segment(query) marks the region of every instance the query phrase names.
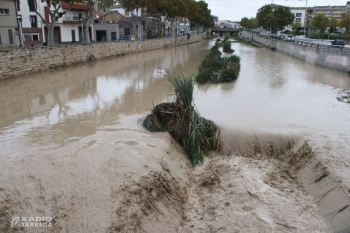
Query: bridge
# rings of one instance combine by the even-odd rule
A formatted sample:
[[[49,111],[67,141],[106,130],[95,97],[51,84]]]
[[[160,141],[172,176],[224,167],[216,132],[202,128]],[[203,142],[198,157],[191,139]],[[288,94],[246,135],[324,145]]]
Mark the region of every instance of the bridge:
[[[222,36],[227,33],[231,34],[229,35],[237,34],[239,34],[237,33],[241,30],[238,28],[212,28],[211,31],[211,33],[215,33],[214,32],[220,35],[221,36]]]

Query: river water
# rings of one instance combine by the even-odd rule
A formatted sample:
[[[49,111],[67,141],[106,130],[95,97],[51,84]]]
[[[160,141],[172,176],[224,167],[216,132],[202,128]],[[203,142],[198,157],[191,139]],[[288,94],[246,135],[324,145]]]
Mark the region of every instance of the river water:
[[[125,180],[114,180],[116,176],[125,176],[128,181],[147,173],[140,164],[149,164],[150,156],[158,156],[160,150],[169,150],[169,138],[163,134],[149,134],[138,124],[138,120],[146,115],[153,105],[172,98],[170,86],[165,76],[166,69],[181,67],[185,73],[195,72],[203,56],[215,42],[205,41],[200,43],[130,55],[89,64],[17,78],[0,82],[0,191],[2,203],[13,214],[19,212],[11,206],[16,205],[23,209],[22,215],[49,213],[58,217],[62,223],[72,221],[66,226],[77,231],[91,231],[103,228],[111,221],[108,213],[114,211],[110,204],[114,187],[124,184]],[[231,46],[241,58],[241,73],[236,83],[198,86],[195,91],[195,103],[201,115],[216,122],[223,130],[223,136],[228,145],[241,147],[240,143],[252,140],[273,140],[292,139],[298,141],[308,140],[313,149],[325,160],[336,177],[350,188],[350,145],[350,107],[336,99],[338,89],[350,88],[350,79],[347,74],[311,65],[287,55],[264,48],[255,48],[236,43]],[[69,220],[72,216],[79,216],[79,219]],[[147,165],[156,167],[160,165]]]

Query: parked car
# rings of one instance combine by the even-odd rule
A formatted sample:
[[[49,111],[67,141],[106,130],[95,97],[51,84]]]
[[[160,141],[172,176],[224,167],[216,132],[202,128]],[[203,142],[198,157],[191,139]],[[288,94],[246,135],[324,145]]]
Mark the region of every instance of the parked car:
[[[277,38],[277,35],[275,34],[269,34],[270,39],[271,38],[275,38],[273,39]]]
[[[285,39],[287,41],[294,41],[295,39],[294,35],[287,35]]]
[[[345,46],[345,44],[343,40],[337,39],[335,40],[331,43],[331,45],[340,46]]]
[[[280,35],[278,39],[283,40],[287,39],[286,38],[286,35],[282,35],[284,34]]]

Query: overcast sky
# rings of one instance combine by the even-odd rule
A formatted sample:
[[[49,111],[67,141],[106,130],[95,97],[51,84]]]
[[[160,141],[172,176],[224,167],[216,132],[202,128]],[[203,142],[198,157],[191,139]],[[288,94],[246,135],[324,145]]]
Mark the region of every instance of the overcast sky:
[[[266,4],[271,4],[271,0],[270,1],[266,0],[204,0],[209,4],[209,8],[212,10],[212,14],[218,16],[220,20],[225,20],[240,21],[244,17],[255,17],[258,9],[262,6]],[[335,5],[341,5],[345,6],[347,1],[345,0],[308,0],[308,6],[313,6],[318,5],[316,6]],[[298,7],[302,6],[305,7],[305,0],[301,1],[295,0],[275,0],[274,3],[276,4],[288,6],[293,7]]]

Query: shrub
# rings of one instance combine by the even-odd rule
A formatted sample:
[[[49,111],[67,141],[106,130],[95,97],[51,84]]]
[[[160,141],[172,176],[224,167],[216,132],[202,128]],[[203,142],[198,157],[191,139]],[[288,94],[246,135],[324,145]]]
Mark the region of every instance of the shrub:
[[[162,103],[154,107],[151,114],[143,119],[142,124],[144,127],[152,132],[164,131],[168,132],[183,145],[191,161],[193,166],[199,165],[203,163],[205,156],[205,154],[212,150],[220,150],[220,129],[215,123],[200,116],[193,104],[193,94],[194,80],[192,75],[186,76],[182,74],[174,72],[168,72],[168,78],[175,90],[176,100],[174,103]]]
[[[240,70],[240,58],[235,55],[228,57],[221,57],[221,52],[219,51],[217,46],[213,46],[207,55],[203,58],[200,66],[199,67],[199,71],[196,77],[196,80],[199,84],[212,83],[228,82],[236,80],[239,74]],[[230,46],[230,42],[228,42]]]
[[[290,34],[292,33],[288,30],[286,30],[285,29],[284,34]]]
[[[223,46],[223,51],[227,53],[231,53],[235,51],[231,49],[231,42],[225,42]]]
[[[227,82],[231,82],[237,79],[238,77],[236,76],[236,72],[234,68],[233,67],[230,67],[226,68],[226,69],[222,71],[220,81],[223,83]]]

